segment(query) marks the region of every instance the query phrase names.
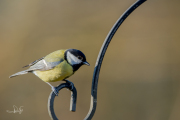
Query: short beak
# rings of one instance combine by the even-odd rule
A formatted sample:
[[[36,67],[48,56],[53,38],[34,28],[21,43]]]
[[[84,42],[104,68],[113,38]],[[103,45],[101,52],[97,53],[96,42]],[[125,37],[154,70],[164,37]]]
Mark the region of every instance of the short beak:
[[[86,61],[87,62],[83,62],[83,64],[90,66],[90,64]]]

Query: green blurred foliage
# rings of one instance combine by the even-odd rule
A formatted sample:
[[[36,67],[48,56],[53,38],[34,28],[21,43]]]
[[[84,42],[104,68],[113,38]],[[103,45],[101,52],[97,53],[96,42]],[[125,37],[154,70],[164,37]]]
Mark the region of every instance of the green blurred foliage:
[[[68,79],[74,83],[78,91],[77,106],[77,111],[73,113],[69,111],[70,96],[70,92],[65,89],[61,91],[59,96],[55,100],[55,111],[59,119],[67,120],[71,119],[78,120],[82,120],[88,112],[90,104],[91,85],[93,72],[94,67],[98,53],[105,38],[111,28],[115,22],[122,14],[136,0],[83,0],[79,1],[75,0],[0,0],[0,56],[1,67],[0,74],[1,78],[0,91],[1,96],[0,103],[1,107],[0,112],[0,120],[49,120],[47,106],[47,102],[51,89],[48,85],[32,74],[29,74],[9,79],[8,76],[19,71],[23,70],[21,67],[56,50],[71,48],[79,49],[85,53],[88,61],[91,65],[90,67],[86,66],[81,67],[73,76]],[[93,120],[180,120],[180,91],[179,87],[180,71],[180,22],[180,13],[179,0],[148,0],[130,15],[121,26],[115,35],[108,49],[103,62],[99,79],[97,109]],[[22,114],[7,113],[6,110],[13,110],[13,105],[16,105],[17,107],[24,106]],[[58,85],[63,82],[55,82],[54,86]]]

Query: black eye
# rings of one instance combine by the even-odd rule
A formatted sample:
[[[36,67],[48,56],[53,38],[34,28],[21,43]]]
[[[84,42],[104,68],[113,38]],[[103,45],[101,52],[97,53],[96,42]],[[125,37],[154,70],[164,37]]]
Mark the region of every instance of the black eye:
[[[84,59],[80,56],[76,57],[81,60],[82,60]]]

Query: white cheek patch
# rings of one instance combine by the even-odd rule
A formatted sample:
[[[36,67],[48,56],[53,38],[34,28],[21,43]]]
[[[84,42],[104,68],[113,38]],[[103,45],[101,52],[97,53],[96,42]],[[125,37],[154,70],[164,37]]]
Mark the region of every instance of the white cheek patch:
[[[67,59],[68,61],[71,65],[80,64],[82,61],[68,51],[67,54]]]

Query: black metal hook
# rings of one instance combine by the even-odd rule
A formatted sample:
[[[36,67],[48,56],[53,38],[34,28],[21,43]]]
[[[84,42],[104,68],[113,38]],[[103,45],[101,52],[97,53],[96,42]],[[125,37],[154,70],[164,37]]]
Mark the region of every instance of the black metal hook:
[[[96,64],[94,70],[93,78],[92,82],[91,95],[91,103],[89,111],[87,115],[84,119],[85,120],[91,120],[94,115],[96,109],[97,101],[97,93],[98,81],[101,65],[106,51],[111,40],[118,29],[119,27],[128,16],[139,6],[147,0],[137,0],[133,5],[129,7],[117,21],[112,28],[105,39],[98,56],[97,59]],[[75,111],[76,109],[76,104],[77,92],[75,87],[74,85],[72,89],[72,86],[68,83],[64,83],[55,88],[59,91],[63,88],[69,88],[71,91],[71,100],[70,111]],[[48,109],[50,117],[54,120],[58,120],[58,119],[55,114],[53,105],[55,97],[55,95],[53,91],[52,91],[49,97],[48,102]]]
[[[61,84],[55,88],[59,91],[64,88],[68,88],[71,92],[70,109],[70,111],[74,112],[76,111],[76,107],[77,93],[76,89],[74,85],[72,86],[71,84],[67,83],[63,83]],[[48,101],[48,111],[50,116],[52,120],[58,120],[58,119],[55,114],[54,109],[54,100],[56,95],[55,95],[53,91],[52,91],[49,96]]]
[[[106,51],[111,40],[118,29],[119,27],[128,16],[139,6],[147,0],[139,0],[137,1],[124,12],[122,16],[120,16],[120,17],[114,25],[108,34],[102,46],[98,56],[97,59],[96,64],[94,70],[93,78],[92,82],[91,95],[91,103],[89,111],[87,115],[84,120],[91,120],[94,115],[96,109],[97,101],[97,93],[98,81],[101,65]]]

